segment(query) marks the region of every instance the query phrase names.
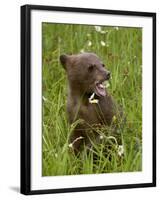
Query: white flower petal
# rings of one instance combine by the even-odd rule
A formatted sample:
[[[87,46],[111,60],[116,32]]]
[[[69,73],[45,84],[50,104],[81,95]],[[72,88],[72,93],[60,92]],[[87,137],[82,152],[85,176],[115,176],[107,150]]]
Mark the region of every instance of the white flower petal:
[[[99,100],[97,99],[92,99],[94,100],[89,100],[89,103],[94,104],[98,104]]]
[[[103,30],[99,33],[104,34],[108,33],[106,32],[108,31],[103,31]]]
[[[42,98],[44,101],[47,101],[47,97],[46,99],[43,95]]]
[[[118,148],[118,154],[121,158],[122,155],[124,155],[124,149],[123,145],[119,145]]]
[[[100,135],[100,136],[101,141],[104,137],[105,136]]]
[[[106,46],[106,43],[103,41],[100,42],[102,46]]]
[[[101,32],[101,27],[99,26],[95,26],[95,30],[98,32]]]
[[[90,97],[89,99],[91,100],[94,99],[95,93],[93,93]]]
[[[81,48],[80,53],[84,53],[85,52],[83,48],[82,50]]]
[[[68,146],[69,148],[73,148],[73,144],[71,142]]]
[[[90,96],[89,101],[89,103],[94,104],[95,103],[96,104],[100,101],[98,99],[94,99],[95,93],[94,93]]]
[[[89,46],[92,46],[92,42],[90,41],[89,40],[87,45]]]
[[[118,32],[119,28],[119,27],[115,27],[115,28]]]

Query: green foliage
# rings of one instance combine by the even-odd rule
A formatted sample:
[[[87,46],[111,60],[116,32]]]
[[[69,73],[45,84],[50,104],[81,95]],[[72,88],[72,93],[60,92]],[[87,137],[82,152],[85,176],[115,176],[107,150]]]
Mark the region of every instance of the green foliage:
[[[142,170],[142,30],[138,28],[112,27],[99,27],[83,25],[75,25],[55,24],[43,23],[42,27],[43,45],[43,103],[43,136],[42,140],[43,148],[43,176],[64,175],[102,173],[137,171]],[[111,150],[106,155],[104,153],[104,144],[95,147],[96,151],[94,152],[87,153],[86,149],[77,157],[70,152],[68,146],[68,138],[75,125],[70,126],[67,121],[66,110],[67,82],[65,72],[59,61],[59,56],[64,53],[69,54],[75,54],[83,51],[87,52],[87,51],[96,53],[103,61],[112,74],[112,78],[108,90],[112,94],[119,104],[123,106],[124,111],[126,118],[126,123],[123,129],[119,130],[123,140],[124,150],[124,155],[122,159],[118,156],[115,144],[113,142]],[[95,153],[96,155],[96,159],[94,159]]]

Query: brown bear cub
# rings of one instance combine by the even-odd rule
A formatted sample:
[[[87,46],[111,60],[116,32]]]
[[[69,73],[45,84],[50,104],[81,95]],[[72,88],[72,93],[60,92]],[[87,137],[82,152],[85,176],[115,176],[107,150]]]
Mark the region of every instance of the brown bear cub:
[[[117,118],[120,112],[118,111],[117,106],[112,97],[108,93],[105,87],[105,81],[110,80],[110,73],[105,67],[105,66],[95,53],[82,53],[75,55],[61,55],[60,58],[61,63],[65,69],[67,74],[69,86],[68,89],[67,112],[68,113],[69,123],[71,124],[79,120],[80,122],[76,124],[76,126],[70,137],[69,145],[74,151],[76,153],[80,152],[80,150],[84,145],[88,147],[88,149],[92,147],[93,142],[95,143],[99,143],[103,137],[103,128],[112,126],[113,119]]]

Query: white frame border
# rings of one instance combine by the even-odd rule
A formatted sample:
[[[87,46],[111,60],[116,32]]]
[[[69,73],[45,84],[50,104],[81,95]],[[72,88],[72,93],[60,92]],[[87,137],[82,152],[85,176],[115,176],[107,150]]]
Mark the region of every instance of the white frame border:
[[[116,185],[152,183],[152,125],[152,87],[153,89],[152,80],[152,50],[152,17],[128,16],[116,15],[104,14],[78,13],[74,12],[52,11],[32,10],[31,13],[31,89],[31,153],[31,190],[37,190],[58,189],[62,188],[85,187],[112,185]],[[113,26],[143,27],[143,75],[143,124],[144,124],[142,133],[143,135],[143,162],[142,172],[118,173],[107,174],[87,175],[62,176],[46,177],[41,177],[42,171],[42,136],[41,122],[42,116],[41,108],[42,92],[41,94],[42,81],[41,72],[42,64],[41,57],[42,59],[41,28],[41,22],[83,24]]]

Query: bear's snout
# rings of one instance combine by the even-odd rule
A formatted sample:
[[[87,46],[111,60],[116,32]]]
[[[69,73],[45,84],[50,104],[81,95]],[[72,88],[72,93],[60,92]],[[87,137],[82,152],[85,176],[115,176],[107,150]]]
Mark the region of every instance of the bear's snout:
[[[109,80],[110,78],[111,72],[105,69],[104,69],[100,71],[100,73],[102,77],[103,80]]]

